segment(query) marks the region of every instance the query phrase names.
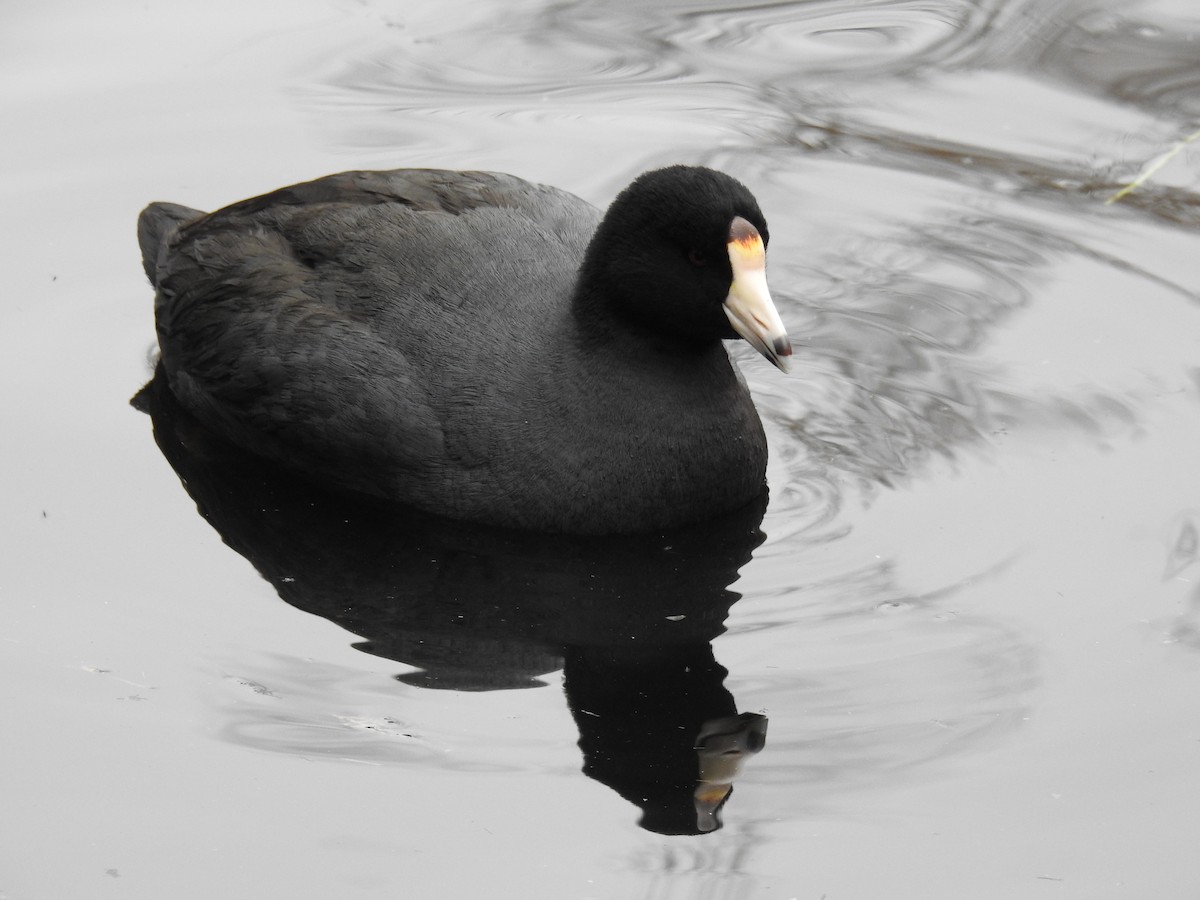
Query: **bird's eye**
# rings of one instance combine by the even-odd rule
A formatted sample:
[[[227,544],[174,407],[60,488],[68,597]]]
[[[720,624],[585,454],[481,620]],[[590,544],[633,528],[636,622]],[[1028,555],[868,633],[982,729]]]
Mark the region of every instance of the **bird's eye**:
[[[691,249],[688,253],[688,258],[692,265],[699,267],[705,266],[707,263],[707,258],[703,251],[696,249]]]

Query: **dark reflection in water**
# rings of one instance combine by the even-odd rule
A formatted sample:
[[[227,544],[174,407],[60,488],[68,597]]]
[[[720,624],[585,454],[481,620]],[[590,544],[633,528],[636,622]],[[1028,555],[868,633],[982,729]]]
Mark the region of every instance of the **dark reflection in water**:
[[[535,686],[539,676],[565,667],[565,694],[579,728],[585,772],[642,808],[644,828],[668,834],[702,834],[720,828],[720,814],[743,760],[764,747],[767,719],[753,713],[739,715],[711,646],[738,594],[727,590],[764,536],[759,529],[767,495],[729,518],[675,532],[637,537],[579,538],[485,529],[320,490],[228,445],[206,431],[176,403],[163,378],[157,376],[133,401],[152,417],[156,441],[204,516],[231,548],[248,559],[290,605],[322,617],[364,638],[355,648],[418,668],[397,679],[422,688],[482,691]]]

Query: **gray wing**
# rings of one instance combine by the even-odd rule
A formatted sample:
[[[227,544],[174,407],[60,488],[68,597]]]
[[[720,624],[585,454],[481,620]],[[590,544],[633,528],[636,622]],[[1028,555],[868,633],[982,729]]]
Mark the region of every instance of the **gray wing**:
[[[481,448],[445,430],[447,405],[467,402],[479,372],[455,363],[498,327],[528,333],[564,313],[565,299],[598,213],[574,196],[503,175],[429,170],[345,173],[277,191],[174,226],[160,209],[154,272],[159,340],[172,390],[202,421],[248,449],[301,468],[331,474],[353,488],[384,494],[396,478],[455,465],[478,465]]]

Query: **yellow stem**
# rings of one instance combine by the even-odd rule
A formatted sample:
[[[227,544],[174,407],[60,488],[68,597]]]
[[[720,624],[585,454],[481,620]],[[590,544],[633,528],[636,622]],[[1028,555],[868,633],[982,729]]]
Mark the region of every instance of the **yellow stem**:
[[[1121,199],[1144,183],[1153,175],[1167,164],[1187,145],[1200,138],[1200,129],[1179,141],[1168,150],[1147,164],[1139,175],[1131,182],[1106,200],[1106,205],[1111,204]]]

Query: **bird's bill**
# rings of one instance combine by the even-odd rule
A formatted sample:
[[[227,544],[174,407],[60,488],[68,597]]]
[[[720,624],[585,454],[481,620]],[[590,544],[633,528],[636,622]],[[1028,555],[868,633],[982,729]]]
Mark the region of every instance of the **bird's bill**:
[[[792,351],[790,340],[770,295],[765,275],[765,248],[759,231],[747,220],[739,216],[734,218],[731,224],[728,249],[733,275],[729,293],[724,303],[724,310],[734,330],[779,369],[786,372]]]

